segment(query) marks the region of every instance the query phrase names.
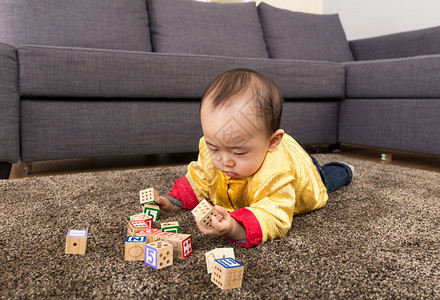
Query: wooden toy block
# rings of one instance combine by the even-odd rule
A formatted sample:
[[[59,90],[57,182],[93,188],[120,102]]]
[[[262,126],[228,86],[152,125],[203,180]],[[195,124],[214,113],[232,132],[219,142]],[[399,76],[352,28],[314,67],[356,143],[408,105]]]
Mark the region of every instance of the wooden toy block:
[[[173,264],[173,248],[172,244],[162,241],[156,241],[158,242],[149,243],[145,245],[145,261],[144,259],[145,264],[157,270],[171,265]]]
[[[86,251],[87,241],[88,230],[69,229],[66,238],[66,242],[65,253],[68,254],[85,254]]]
[[[207,269],[208,274],[212,273],[213,264],[215,259],[226,258],[231,258],[235,259],[234,251],[233,248],[217,248],[205,253],[205,254]]]
[[[177,222],[169,222],[165,223],[161,223],[161,230],[164,232],[169,232],[180,233],[179,223]]]
[[[152,217],[150,217],[150,216],[144,213],[140,213],[135,215],[130,216],[130,221],[141,220],[147,220]]]
[[[149,188],[147,189],[142,190],[139,192],[140,200],[140,205],[149,204],[157,205],[156,199],[157,200],[159,196],[159,193],[153,188]]]
[[[151,237],[152,242],[159,241],[164,241],[168,239],[170,237],[176,234],[177,233],[171,232],[165,232],[159,231],[152,234]]]
[[[207,228],[210,229],[212,228],[212,224],[211,219],[213,215],[217,217],[218,221],[222,219],[222,217],[209,202],[205,199],[203,199],[192,211],[193,214],[200,223]]]
[[[390,153],[381,153],[381,162],[386,163],[391,163],[392,161],[392,154]]]
[[[220,259],[215,259],[214,264],[213,271],[211,275],[211,281],[215,283],[219,287],[224,290],[229,289],[237,288],[241,287],[243,278],[244,266],[238,262],[234,259],[230,258],[222,258]]]
[[[128,236],[125,241],[125,260],[136,261],[143,261],[145,257],[144,253],[146,241],[146,237],[144,236]]]
[[[152,236],[156,233],[161,232],[161,230],[156,228],[146,228],[136,233],[136,236],[145,236],[147,240],[146,239],[146,243],[154,242],[153,241]]]
[[[159,216],[160,207],[158,205],[146,204],[144,205],[143,206],[143,212],[149,216],[153,218],[153,221],[157,221]]]
[[[175,258],[184,259],[188,257],[192,252],[193,251],[192,244],[192,239],[190,234],[176,234],[171,236],[165,241],[173,245],[173,257]]]
[[[129,221],[128,224],[127,236],[136,236],[136,233],[142,230],[147,228],[151,228],[151,223],[153,222],[147,222],[144,220],[136,220],[134,221]]]

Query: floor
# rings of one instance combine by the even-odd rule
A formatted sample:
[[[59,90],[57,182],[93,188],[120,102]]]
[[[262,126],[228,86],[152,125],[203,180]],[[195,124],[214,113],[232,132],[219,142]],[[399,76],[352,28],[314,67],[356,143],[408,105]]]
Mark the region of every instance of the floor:
[[[93,172],[154,167],[162,166],[183,165],[187,164],[191,161],[197,159],[197,153],[184,153],[180,154],[143,155],[137,156],[108,157],[84,159],[72,159],[56,161],[49,161],[33,163],[30,172],[26,174],[23,162],[12,165],[10,179],[16,179],[29,177],[55,175],[69,174],[85,172]],[[433,171],[440,172],[440,156],[428,155],[384,149],[343,144],[341,147],[341,154],[360,159],[375,161],[381,161],[381,153],[392,154],[392,164],[414,168]],[[323,152],[327,149],[326,145],[322,145],[308,150],[316,150],[319,152]]]

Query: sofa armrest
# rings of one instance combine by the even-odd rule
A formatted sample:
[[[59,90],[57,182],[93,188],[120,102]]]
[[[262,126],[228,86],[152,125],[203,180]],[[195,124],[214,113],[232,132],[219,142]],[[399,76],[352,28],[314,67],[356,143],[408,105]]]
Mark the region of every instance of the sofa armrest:
[[[355,40],[349,42],[350,48],[354,56],[355,60],[370,60],[409,57],[423,55],[440,54],[440,26],[418,30],[410,31],[370,38]]]
[[[11,163],[19,161],[19,105],[18,82],[18,66],[16,52],[15,48],[9,45],[0,43],[0,163]]]

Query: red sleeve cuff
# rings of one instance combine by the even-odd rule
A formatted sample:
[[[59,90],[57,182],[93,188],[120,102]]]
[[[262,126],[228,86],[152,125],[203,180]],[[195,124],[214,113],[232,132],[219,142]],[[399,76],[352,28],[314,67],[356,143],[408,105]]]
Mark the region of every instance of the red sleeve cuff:
[[[245,208],[242,208],[231,212],[230,215],[244,227],[246,232],[246,244],[241,243],[237,241],[228,239],[230,241],[244,247],[249,248],[261,244],[262,240],[262,232],[261,227],[257,219],[253,213],[249,210]]]
[[[189,182],[185,176],[183,176],[175,181],[173,185],[172,190],[167,194],[181,201],[183,205],[185,210],[191,210],[195,208],[199,203],[199,201],[196,195]]]

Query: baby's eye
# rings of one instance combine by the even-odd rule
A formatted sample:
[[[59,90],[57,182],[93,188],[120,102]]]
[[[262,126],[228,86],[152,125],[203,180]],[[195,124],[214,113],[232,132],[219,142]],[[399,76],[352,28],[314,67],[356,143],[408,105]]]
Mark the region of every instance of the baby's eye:
[[[219,149],[210,148],[209,147],[210,151],[217,152],[218,150]]]
[[[234,154],[238,156],[241,156],[246,154],[248,152],[239,152],[241,153],[235,152]]]

